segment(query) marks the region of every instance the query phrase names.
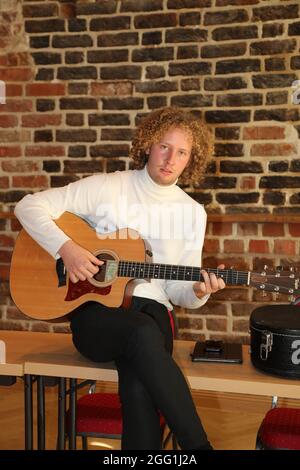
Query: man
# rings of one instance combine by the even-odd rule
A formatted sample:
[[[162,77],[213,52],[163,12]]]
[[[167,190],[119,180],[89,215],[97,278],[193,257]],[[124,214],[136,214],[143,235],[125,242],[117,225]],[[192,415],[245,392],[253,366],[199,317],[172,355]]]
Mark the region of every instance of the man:
[[[67,210],[85,218],[101,234],[128,227],[138,230],[151,246],[153,263],[199,266],[205,232],[206,216],[204,209],[177,186],[178,177],[187,184],[198,180],[212,151],[211,135],[205,125],[191,114],[176,108],[164,108],[153,112],[143,120],[136,132],[131,151],[133,162],[137,169],[88,177],[62,188],[57,188],[27,196],[17,204],[15,213],[29,234],[45,249],[55,257],[61,257],[69,275],[70,280],[75,283],[92,277],[98,272],[101,261],[91,253],[68,237],[53,221]],[[170,312],[173,304],[189,308],[198,308],[206,302],[210,294],[225,287],[224,281],[202,271],[203,282],[154,279],[142,281],[134,288],[132,304],[128,310],[121,308],[110,308],[95,302],[88,302],[74,311],[71,320],[74,346],[85,356],[94,361],[115,361],[119,376],[119,392],[122,405],[123,420],[122,449],[161,449],[161,441],[158,409],[162,413],[182,449],[211,449],[183,375],[171,356],[172,346],[172,333]]]

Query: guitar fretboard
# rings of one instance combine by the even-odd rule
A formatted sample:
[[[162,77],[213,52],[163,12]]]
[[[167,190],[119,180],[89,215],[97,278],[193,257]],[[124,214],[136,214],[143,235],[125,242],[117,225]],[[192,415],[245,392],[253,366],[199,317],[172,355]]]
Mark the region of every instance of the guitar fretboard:
[[[119,261],[118,274],[119,277],[129,277],[143,279],[162,279],[175,280],[198,281],[203,281],[203,277],[201,271],[205,268],[190,266],[185,266],[165,264],[160,264],[126,261]],[[217,277],[223,278],[226,284],[235,285],[243,285],[248,284],[249,272],[232,270],[233,269],[212,269],[204,269],[209,273],[215,273]]]

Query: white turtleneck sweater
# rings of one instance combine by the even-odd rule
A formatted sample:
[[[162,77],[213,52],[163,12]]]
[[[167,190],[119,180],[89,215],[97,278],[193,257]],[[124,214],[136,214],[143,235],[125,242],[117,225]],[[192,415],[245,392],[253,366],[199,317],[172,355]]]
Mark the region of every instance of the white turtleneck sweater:
[[[142,237],[150,244],[153,253],[152,262],[157,263],[191,266],[201,266],[201,257],[206,225],[206,214],[203,207],[195,201],[176,185],[162,186],[153,181],[146,167],[142,170],[133,170],[90,176],[61,188],[55,188],[25,196],[16,206],[15,214],[31,237],[55,258],[59,257],[58,250],[70,238],[53,222],[67,210],[85,219],[99,233],[108,233],[119,229],[128,227],[138,231]],[[142,281],[135,287],[133,295],[153,299],[172,309],[171,303],[187,308],[198,308],[206,302],[209,296],[198,299],[193,290],[193,281],[180,281],[153,279],[149,281]]]

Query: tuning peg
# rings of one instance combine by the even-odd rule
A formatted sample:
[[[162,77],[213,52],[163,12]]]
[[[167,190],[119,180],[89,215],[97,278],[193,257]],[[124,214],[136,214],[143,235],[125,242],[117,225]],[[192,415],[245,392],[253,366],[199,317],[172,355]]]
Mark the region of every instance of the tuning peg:
[[[262,276],[266,276],[266,272],[268,268],[267,264],[266,266],[265,264],[264,267],[261,273]]]
[[[276,267],[276,271],[280,271],[279,272],[283,270],[283,266],[281,265],[277,266]]]
[[[291,274],[289,276],[290,278],[294,278],[295,276],[294,272],[294,268],[292,265],[289,269],[289,270]]]

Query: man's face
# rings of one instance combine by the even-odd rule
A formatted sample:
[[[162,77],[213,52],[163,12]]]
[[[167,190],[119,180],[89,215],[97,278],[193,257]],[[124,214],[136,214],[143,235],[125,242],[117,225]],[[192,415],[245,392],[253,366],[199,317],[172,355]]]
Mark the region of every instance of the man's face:
[[[184,170],[188,163],[191,155],[192,145],[192,137],[185,131],[179,128],[171,128],[163,134],[159,142],[155,143],[151,146],[147,167],[149,174],[156,183],[160,185],[170,185],[175,182]]]

